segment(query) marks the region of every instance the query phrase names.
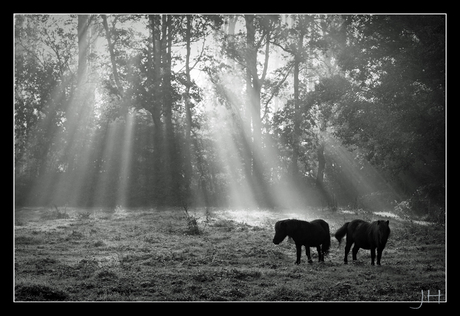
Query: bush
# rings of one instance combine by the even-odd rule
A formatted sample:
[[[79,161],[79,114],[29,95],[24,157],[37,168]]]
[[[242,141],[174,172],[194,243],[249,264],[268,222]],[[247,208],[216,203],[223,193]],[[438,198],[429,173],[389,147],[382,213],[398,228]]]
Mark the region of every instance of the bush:
[[[374,211],[385,211],[394,208],[397,197],[394,193],[386,191],[377,191],[361,196],[358,204],[367,210]]]
[[[432,185],[426,185],[418,188],[411,197],[398,203],[394,208],[394,211],[400,216],[406,218],[416,216],[421,217],[425,220],[440,223],[445,223],[445,211],[444,200],[445,194],[442,188],[444,186]]]
[[[185,216],[186,214],[187,225],[187,229],[185,232],[186,234],[191,235],[197,235],[201,234],[201,232],[198,226],[197,218],[194,216],[189,214],[186,206],[184,206]]]
[[[66,213],[66,208],[64,208],[64,211],[60,211],[56,205],[54,205],[54,210],[50,210],[49,212],[42,214],[41,218],[44,220],[67,219],[71,217]]]
[[[443,220],[443,216],[445,207],[445,186],[442,184],[431,184],[419,187],[414,193],[410,199],[412,211],[418,215],[424,215],[437,221],[439,220]]]
[[[121,219],[127,217],[128,213],[127,212],[121,205],[117,205],[114,210],[113,216],[117,219]]]
[[[187,228],[186,233],[189,235],[197,235],[201,234],[200,230],[198,226],[197,219],[193,216],[188,216],[187,219]]]

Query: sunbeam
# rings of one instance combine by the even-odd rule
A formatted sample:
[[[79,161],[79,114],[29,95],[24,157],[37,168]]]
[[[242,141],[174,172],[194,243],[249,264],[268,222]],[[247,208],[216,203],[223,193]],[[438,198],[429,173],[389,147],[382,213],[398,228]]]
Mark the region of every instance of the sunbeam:
[[[102,149],[102,152],[100,156],[100,165],[99,172],[95,180],[93,201],[92,204],[97,206],[104,205],[107,200],[115,201],[116,199],[114,187],[116,183],[113,176],[118,174],[117,162],[118,156],[117,157],[118,152],[115,148],[116,144],[116,140],[120,138],[120,123],[116,121],[107,124],[109,125],[100,145]]]
[[[245,155],[239,151],[236,142],[236,136],[228,132],[232,130],[235,131],[232,118],[228,116],[232,114],[222,105],[218,105],[217,116],[217,121],[220,122],[219,126],[216,126],[215,135],[217,151],[219,156],[220,166],[228,175],[229,196],[228,201],[231,206],[236,207],[254,207],[256,204],[252,188],[248,181],[248,177],[245,173],[245,167],[242,155]]]
[[[43,119],[35,128],[35,133],[50,139],[41,155],[43,162],[38,167],[38,176],[32,185],[26,200],[38,205],[48,205],[52,204],[63,205],[90,205],[99,199],[98,194],[102,192],[96,187],[94,192],[94,183],[106,182],[102,179],[99,179],[99,175],[94,173],[94,162],[99,159],[98,155],[99,149],[94,144],[100,141],[97,126],[100,115],[96,115],[95,100],[96,87],[100,85],[99,76],[86,61],[83,65],[79,65],[76,78],[70,74],[62,74],[47,101],[46,112]],[[108,137],[101,144],[103,154],[109,156],[108,152],[113,150],[113,141],[118,138],[125,139],[124,148],[129,150],[130,142],[132,135],[132,119],[128,119],[126,133],[122,131],[118,132],[118,136],[114,135],[115,131],[109,128]],[[94,51],[95,37],[79,43],[79,50],[85,52]],[[127,182],[123,181],[121,189],[114,191],[122,202],[124,194],[120,194]],[[129,176],[129,167],[125,162],[121,169],[124,176]],[[122,159],[129,160],[129,156],[124,154]],[[112,157],[116,157],[119,153],[111,152]],[[86,32],[92,32],[90,26]],[[43,140],[37,138],[38,144]]]
[[[120,177],[117,189],[117,205],[127,206],[128,198],[128,191],[130,183],[131,168],[132,160],[132,152],[134,132],[135,120],[136,117],[135,114],[128,113],[126,118],[126,122],[123,130],[122,141],[121,154]]]
[[[342,175],[343,180],[338,182],[343,184],[339,190],[347,195],[352,196],[356,199],[355,207],[364,207],[368,209],[388,209],[390,204],[400,200],[401,198],[397,190],[393,188],[390,182],[383,177],[378,170],[363,159],[360,159],[356,152],[352,152],[343,145],[334,136],[325,136],[325,150],[328,156],[331,160],[331,166],[339,170]],[[360,201],[356,200],[360,197]]]
[[[219,155],[221,167],[228,175],[228,199],[231,205],[248,207],[275,206],[283,208],[288,208],[305,206],[312,200],[316,203],[318,198],[307,192],[301,181],[288,174],[279,179],[272,178],[272,174],[283,168],[276,147],[268,136],[262,134],[262,138],[256,141],[252,135],[254,126],[247,123],[247,112],[243,112],[238,94],[241,89],[241,83],[237,77],[230,73],[220,75],[219,91],[224,94],[228,106],[217,103],[215,107],[207,111],[208,119],[213,121],[216,148]]]
[[[66,170],[65,164],[61,162],[61,158],[63,150],[66,146],[66,141],[68,118],[65,113],[65,109],[61,109],[62,104],[67,104],[69,96],[66,90],[68,85],[72,85],[72,79],[70,75],[59,79],[60,84],[54,87],[49,99],[44,108],[47,109],[47,113],[40,114],[44,117],[32,130],[30,134],[35,136],[32,141],[34,145],[39,147],[42,151],[40,154],[47,158],[46,163],[40,163],[37,159],[33,168],[38,175],[25,200],[40,205],[47,205],[52,203],[54,193],[59,187],[58,182]],[[55,169],[55,172],[43,172],[48,168]],[[53,152],[57,153],[54,155],[48,155]],[[51,141],[46,142],[47,139],[51,139]]]

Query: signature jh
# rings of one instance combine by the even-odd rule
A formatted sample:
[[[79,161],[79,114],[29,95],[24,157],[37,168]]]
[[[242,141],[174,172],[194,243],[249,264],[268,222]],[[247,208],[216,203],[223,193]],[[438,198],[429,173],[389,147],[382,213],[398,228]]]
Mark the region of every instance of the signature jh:
[[[430,297],[437,297],[438,299],[438,304],[440,304],[441,291],[439,290],[438,289],[438,294],[431,294],[430,296],[430,290],[428,290],[428,292],[426,296],[427,299],[426,302],[430,302]],[[412,309],[417,309],[421,308],[424,302],[424,294],[422,289],[421,292],[421,302],[419,306],[417,307],[409,307]]]

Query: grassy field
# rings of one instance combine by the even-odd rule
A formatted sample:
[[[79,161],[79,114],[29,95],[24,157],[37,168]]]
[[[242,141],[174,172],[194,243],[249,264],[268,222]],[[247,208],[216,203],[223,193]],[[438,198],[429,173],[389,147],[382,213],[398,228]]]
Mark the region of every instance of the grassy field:
[[[356,218],[375,220],[384,218],[371,213],[310,210],[289,211],[212,209],[207,213],[202,209],[191,209],[188,218],[182,209],[124,209],[120,207],[113,210],[60,209],[61,213],[52,208],[17,208],[15,215],[15,301],[111,301],[174,301],[178,300],[209,301],[235,300],[256,301],[420,301],[421,290],[441,291],[443,302],[445,293],[445,228],[438,225],[426,225],[390,218],[391,235],[382,256],[382,266],[370,266],[370,251],[360,249],[357,262],[352,262],[350,252],[348,265],[343,264],[345,242],[338,248],[338,242],[333,237],[331,251],[323,263],[318,263],[316,249],[311,247],[314,263],[308,265],[303,248],[300,266],[295,265],[295,246],[286,240],[277,246],[272,243],[275,222],[280,219],[295,218],[306,220],[322,218],[329,223],[332,235],[345,222]]]

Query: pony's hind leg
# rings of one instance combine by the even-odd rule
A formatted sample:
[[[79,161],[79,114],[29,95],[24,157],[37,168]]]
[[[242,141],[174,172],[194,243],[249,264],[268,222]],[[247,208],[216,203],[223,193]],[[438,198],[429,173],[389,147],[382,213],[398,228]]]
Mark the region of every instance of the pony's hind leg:
[[[308,256],[308,263],[312,263],[313,262],[311,258],[310,251],[310,247],[307,245],[305,245],[306,253],[307,258]]]
[[[347,264],[348,262],[347,258],[351,247],[352,245],[351,241],[350,244],[347,239],[347,243],[345,248],[345,252],[344,263]]]
[[[301,244],[296,244],[296,256],[297,258],[295,264],[298,264],[296,265],[300,264],[301,252]]]
[[[383,250],[383,248],[377,248],[377,265],[381,265],[381,263],[380,263]]]
[[[352,256],[353,260],[357,260],[357,255],[359,248],[356,244],[355,244],[352,250]]]
[[[374,265],[375,257],[375,248],[371,248],[371,265]],[[378,261],[379,263],[379,260]]]
[[[317,245],[317,249],[319,260],[319,262],[324,262],[324,255],[321,248],[321,245],[319,245],[318,247]]]

